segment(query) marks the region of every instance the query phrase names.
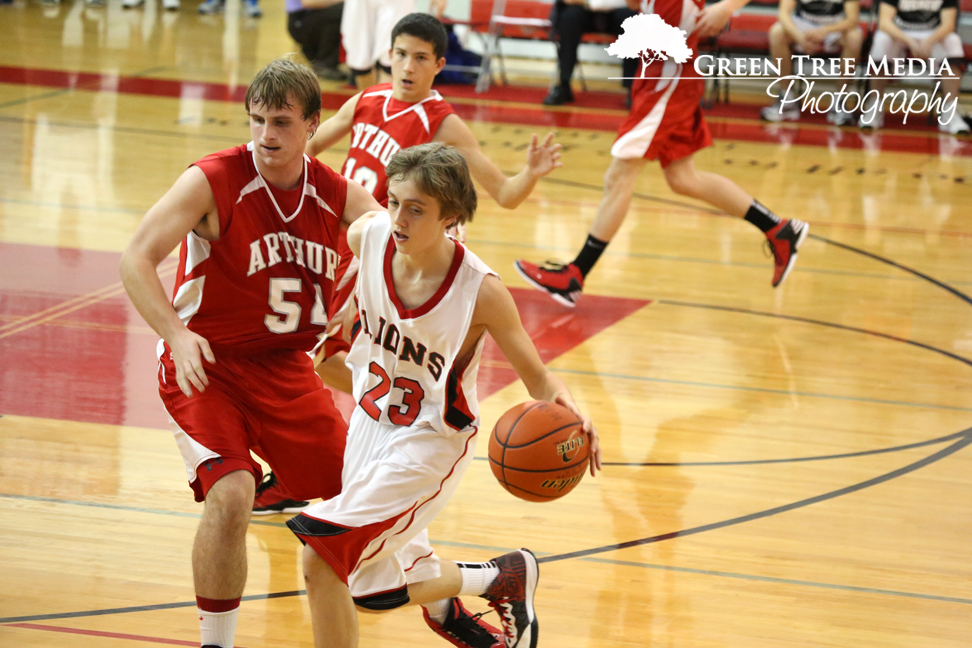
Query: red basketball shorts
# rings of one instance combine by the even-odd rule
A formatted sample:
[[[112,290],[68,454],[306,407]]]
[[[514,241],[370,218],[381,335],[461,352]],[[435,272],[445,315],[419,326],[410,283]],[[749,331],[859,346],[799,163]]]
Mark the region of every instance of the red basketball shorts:
[[[172,423],[175,437],[186,466],[187,478],[197,501],[203,501],[211,486],[226,473],[248,469],[258,483],[262,476],[262,467],[252,458],[251,451],[268,463],[293,499],[331,498],[341,492],[341,477],[348,426],[335,406],[330,394],[314,371],[312,359],[304,352],[284,350],[269,352],[247,359],[218,354],[216,365],[205,364],[209,385],[202,394],[194,389],[192,398],[187,398],[178,387],[169,347],[160,343],[159,391]]]
[[[632,91],[632,110],[620,127],[618,136],[611,150],[612,156],[621,159],[645,158],[651,160],[659,160],[663,169],[676,160],[687,157],[712,144],[711,135],[702,114],[699,102],[704,94],[705,84],[703,79],[695,77],[672,79],[635,79]]]

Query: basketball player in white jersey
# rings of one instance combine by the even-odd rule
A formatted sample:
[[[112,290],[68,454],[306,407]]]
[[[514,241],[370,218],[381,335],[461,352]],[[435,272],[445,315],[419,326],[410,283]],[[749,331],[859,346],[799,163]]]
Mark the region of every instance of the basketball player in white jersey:
[[[479,595],[500,613],[506,647],[536,648],[538,629],[533,603],[538,580],[537,559],[527,550],[512,552],[487,563],[468,564],[440,561],[429,544],[426,529],[448,501],[473,458],[479,422],[476,377],[486,332],[492,336],[535,399],[560,403],[580,418],[591,453],[591,474],[600,468],[599,440],[590,420],[581,413],[564,383],[544,367],[519,318],[513,299],[494,272],[445,231],[455,222],[472,218],[477,196],[464,157],[441,143],[430,143],[399,151],[388,165],[389,211],[368,214],[348,229],[348,243],[360,262],[357,298],[358,319],[352,328],[353,342],[348,359],[358,406],[351,417],[341,495],[312,506],[287,523],[305,544],[304,568],[316,648],[358,646],[356,606],[378,612],[411,603],[422,604],[433,629],[456,645],[504,646],[499,637],[486,637],[485,644],[458,637],[452,622],[464,617],[467,631],[492,627],[466,614],[456,596]]]

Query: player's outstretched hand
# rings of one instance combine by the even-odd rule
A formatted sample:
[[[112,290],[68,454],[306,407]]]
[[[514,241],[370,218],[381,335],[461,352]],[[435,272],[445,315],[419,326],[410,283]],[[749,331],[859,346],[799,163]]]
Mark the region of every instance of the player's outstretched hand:
[[[539,139],[537,135],[533,134],[527,156],[527,164],[534,177],[541,177],[546,175],[554,169],[563,166],[560,160],[561,155],[560,153],[562,146],[559,144],[553,144],[554,133],[550,132],[544,139],[542,144],[539,144]]]
[[[718,34],[723,29],[730,18],[732,13],[732,7],[724,0],[708,5],[700,13],[696,23],[696,32],[703,38],[714,36]]]
[[[592,477],[595,476],[597,471],[601,470],[601,456],[598,433],[594,427],[592,421],[580,411],[573,399],[569,394],[559,393],[554,397],[554,402],[565,407],[573,413],[582,423],[582,429],[588,437],[590,461],[589,462],[589,467]]]
[[[172,352],[172,358],[176,371],[176,379],[181,390],[187,397],[191,397],[193,385],[201,394],[209,384],[203,364],[203,359],[211,364],[215,364],[216,360],[207,340],[185,328],[175,339],[166,341]]]

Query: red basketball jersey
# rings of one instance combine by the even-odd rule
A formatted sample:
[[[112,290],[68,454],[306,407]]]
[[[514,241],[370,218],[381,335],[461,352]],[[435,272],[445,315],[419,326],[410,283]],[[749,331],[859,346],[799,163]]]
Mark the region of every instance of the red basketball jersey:
[[[251,143],[210,155],[194,163],[205,173],[216,200],[220,237],[211,243],[190,232],[181,247],[179,269],[172,303],[187,328],[207,339],[218,353],[251,353],[274,349],[310,350],[324,331],[338,262],[338,235],[347,197],[347,181],[317,160],[304,156],[304,170],[294,212],[285,213],[256,167]]]
[[[342,172],[345,178],[355,180],[369,191],[381,205],[387,206],[387,192],[385,168],[393,155],[399,150],[431,141],[444,118],[454,112],[452,108],[437,91],[433,90],[430,96],[416,103],[410,103],[397,100],[392,97],[392,84],[388,83],[371,87],[364,91],[356,106],[353,118],[351,146]]]

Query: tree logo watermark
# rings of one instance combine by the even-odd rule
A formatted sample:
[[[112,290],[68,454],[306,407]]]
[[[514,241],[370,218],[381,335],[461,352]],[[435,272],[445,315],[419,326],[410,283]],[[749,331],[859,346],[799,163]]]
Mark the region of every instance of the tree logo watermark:
[[[687,36],[686,32],[663,21],[657,14],[638,14],[625,19],[622,24],[622,33],[615,42],[605,49],[608,53],[621,59],[638,58],[642,63],[640,78],[644,78],[648,66],[653,62],[671,60],[679,64],[687,62],[693,53],[687,44]]]

